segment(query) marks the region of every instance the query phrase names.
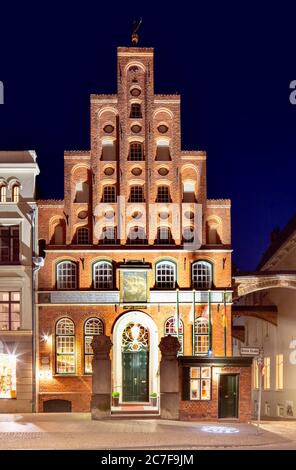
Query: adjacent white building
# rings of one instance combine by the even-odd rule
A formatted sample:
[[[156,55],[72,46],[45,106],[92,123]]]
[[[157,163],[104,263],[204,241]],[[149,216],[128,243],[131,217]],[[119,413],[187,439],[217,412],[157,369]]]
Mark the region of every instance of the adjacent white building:
[[[33,271],[32,261],[35,254],[37,236],[35,226],[37,219],[37,209],[35,199],[35,185],[36,177],[39,173],[35,151],[0,151],[0,158],[0,412],[29,412],[34,410],[34,382],[32,373],[33,359]]]
[[[275,305],[277,309],[276,319],[271,313],[267,314],[262,313],[262,318],[254,316],[247,316],[239,318],[233,320],[235,327],[244,327],[244,341],[234,340],[234,354],[239,354],[241,346],[262,348],[264,359],[262,403],[262,417],[271,417],[296,418],[296,413],[296,214],[277,236],[264,255],[258,267],[258,273],[257,280],[262,278],[256,283],[260,290],[241,297],[238,304],[258,307]],[[253,414],[256,415],[258,403],[259,371],[255,359],[253,365]],[[269,287],[264,289],[264,285]]]

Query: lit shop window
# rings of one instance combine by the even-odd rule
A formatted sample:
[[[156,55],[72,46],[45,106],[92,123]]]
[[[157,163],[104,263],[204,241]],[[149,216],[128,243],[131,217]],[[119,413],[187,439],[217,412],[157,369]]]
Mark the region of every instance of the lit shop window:
[[[12,354],[6,354],[0,353],[0,398],[9,399],[16,398],[16,356]]]
[[[211,367],[190,367],[190,400],[211,400]]]
[[[276,389],[279,390],[283,390],[283,367],[284,363],[283,358],[283,354],[277,354],[276,357]]]

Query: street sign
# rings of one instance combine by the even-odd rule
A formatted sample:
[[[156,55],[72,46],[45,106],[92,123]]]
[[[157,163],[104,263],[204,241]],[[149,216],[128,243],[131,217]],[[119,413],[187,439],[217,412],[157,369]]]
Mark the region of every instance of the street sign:
[[[260,348],[254,347],[242,347],[240,350],[242,356],[258,356],[260,353]]]

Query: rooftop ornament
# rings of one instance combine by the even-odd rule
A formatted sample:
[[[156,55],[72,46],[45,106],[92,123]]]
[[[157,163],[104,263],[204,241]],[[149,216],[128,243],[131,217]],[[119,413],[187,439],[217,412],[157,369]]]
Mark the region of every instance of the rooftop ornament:
[[[133,27],[131,39],[132,41],[132,45],[136,47],[139,41],[139,37],[138,32],[140,26],[142,22],[142,18],[139,19],[141,20],[135,21],[133,23]]]

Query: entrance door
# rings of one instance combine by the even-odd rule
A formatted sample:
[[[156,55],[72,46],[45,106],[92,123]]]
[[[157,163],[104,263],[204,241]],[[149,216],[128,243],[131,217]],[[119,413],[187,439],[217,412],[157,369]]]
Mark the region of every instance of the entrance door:
[[[219,381],[219,418],[238,418],[239,389],[239,376],[236,374],[221,374]]]
[[[148,351],[130,352],[125,351],[122,353],[123,375],[122,373],[123,381],[123,402],[144,402],[148,401]]]

